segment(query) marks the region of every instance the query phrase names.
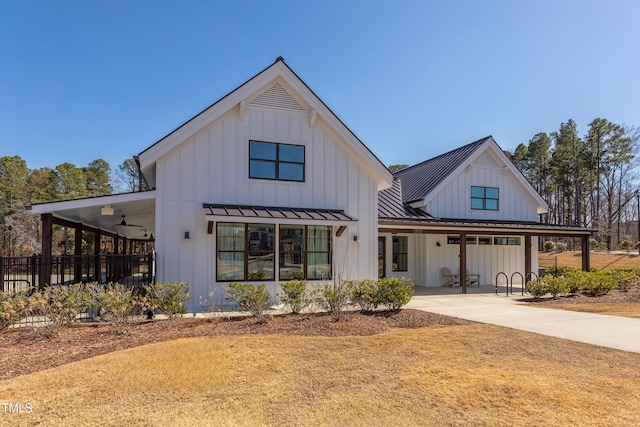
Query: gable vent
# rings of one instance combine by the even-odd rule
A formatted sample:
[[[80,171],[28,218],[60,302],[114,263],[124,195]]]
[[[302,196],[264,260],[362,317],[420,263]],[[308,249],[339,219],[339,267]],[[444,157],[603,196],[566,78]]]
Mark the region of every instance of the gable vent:
[[[275,83],[273,86],[249,102],[250,105],[281,108],[293,110],[304,111],[305,109],[289,94],[285,88],[280,85],[280,83]]]

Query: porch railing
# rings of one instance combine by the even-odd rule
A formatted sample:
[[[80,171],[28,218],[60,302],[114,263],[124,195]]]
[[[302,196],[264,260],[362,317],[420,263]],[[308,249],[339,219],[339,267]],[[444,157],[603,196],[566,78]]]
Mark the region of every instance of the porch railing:
[[[63,285],[67,284],[97,282],[102,284],[116,282],[132,287],[141,287],[153,282],[155,278],[155,260],[153,252],[147,254],[137,255],[66,255],[46,257],[36,255],[29,257],[0,257],[0,289],[4,292],[17,292],[36,287],[40,288],[51,285]]]

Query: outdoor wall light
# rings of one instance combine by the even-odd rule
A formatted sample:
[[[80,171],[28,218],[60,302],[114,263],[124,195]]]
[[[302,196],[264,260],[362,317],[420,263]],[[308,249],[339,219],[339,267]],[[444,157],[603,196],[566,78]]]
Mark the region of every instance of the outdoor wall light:
[[[441,244],[438,240],[436,243],[436,246],[440,247],[441,245]]]
[[[184,234],[184,239],[190,239],[190,235],[189,231],[185,231]]]
[[[359,238],[358,235],[353,235],[353,240],[354,242],[358,242]]]
[[[106,205],[101,208],[101,215],[110,216],[114,215],[114,210],[110,205]]]

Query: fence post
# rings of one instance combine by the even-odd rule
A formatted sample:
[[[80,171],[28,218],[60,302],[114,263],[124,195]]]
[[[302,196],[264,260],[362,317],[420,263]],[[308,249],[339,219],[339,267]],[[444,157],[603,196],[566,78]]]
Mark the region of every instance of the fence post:
[[[3,292],[5,292],[4,285],[5,267],[4,262],[4,257],[2,256],[0,256],[0,290]]]

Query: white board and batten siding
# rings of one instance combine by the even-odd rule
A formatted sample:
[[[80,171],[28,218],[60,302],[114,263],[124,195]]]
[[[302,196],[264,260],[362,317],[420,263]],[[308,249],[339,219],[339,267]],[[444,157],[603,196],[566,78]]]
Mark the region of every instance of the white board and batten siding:
[[[199,295],[205,297],[211,290],[220,294],[220,284],[215,282],[216,273],[215,234],[207,234],[207,224],[202,205],[206,203],[334,209],[344,210],[347,214],[358,219],[342,236],[334,239],[334,272],[346,278],[376,277],[377,203],[378,179],[355,152],[320,117],[310,127],[310,114],[304,111],[265,107],[248,104],[241,119],[237,108],[230,110],[156,160],[156,192],[158,271],[159,280],[189,282],[192,297],[190,310],[199,311],[199,307],[195,307]],[[305,149],[305,182],[270,181],[249,178],[249,140],[303,145]],[[275,283],[268,283],[273,295],[277,290]],[[190,232],[190,240],[183,239],[185,230]],[[358,243],[352,239],[358,235]]]
[[[522,183],[515,177],[512,169],[498,163],[486,150],[459,173],[449,181],[436,193],[425,201],[425,211],[436,217],[443,218],[459,218],[497,220],[524,221],[537,221],[537,205],[535,200],[524,191]],[[499,209],[495,211],[471,210],[471,186],[494,187],[499,189]]]

